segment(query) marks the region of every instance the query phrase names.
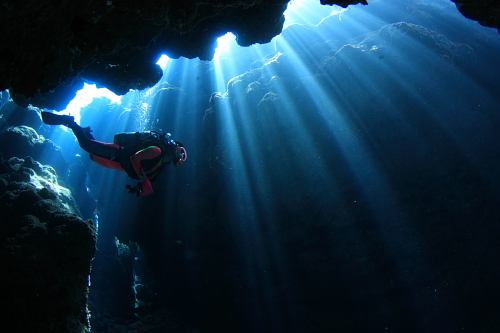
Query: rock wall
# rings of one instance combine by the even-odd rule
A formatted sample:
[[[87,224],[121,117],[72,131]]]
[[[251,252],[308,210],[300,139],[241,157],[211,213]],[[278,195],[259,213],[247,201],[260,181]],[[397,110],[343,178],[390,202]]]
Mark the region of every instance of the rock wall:
[[[22,159],[13,157],[7,161],[0,157],[0,223],[1,247],[0,254],[2,297],[0,301],[2,311],[0,316],[4,332],[65,332],[80,333],[89,331],[89,314],[87,310],[87,301],[91,263],[95,253],[96,235],[92,220],[85,221],[78,217],[78,212],[69,190],[58,185],[57,178],[53,168],[41,164],[29,157]]]
[[[37,132],[35,128],[42,132],[40,115],[36,108],[20,108],[6,97],[0,108],[0,219],[0,255],[2,295],[0,302],[2,310],[0,317],[5,332],[67,332],[82,333],[90,330],[89,314],[87,303],[91,265],[96,249],[96,230],[93,220],[84,220],[80,216],[93,217],[92,202],[86,202],[82,205],[81,199],[86,193],[86,185],[75,186],[68,181],[68,165],[61,151],[53,142]],[[72,181],[76,179],[76,171],[73,167]]]

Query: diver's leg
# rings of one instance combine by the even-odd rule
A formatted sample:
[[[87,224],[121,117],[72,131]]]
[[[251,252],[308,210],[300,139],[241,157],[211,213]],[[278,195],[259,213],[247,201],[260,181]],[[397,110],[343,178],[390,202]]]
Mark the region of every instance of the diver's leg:
[[[112,160],[119,151],[120,153],[120,149],[108,146],[104,143],[95,140],[91,133],[90,127],[83,128],[74,121],[74,117],[66,115],[60,115],[48,112],[42,112],[41,114],[43,122],[50,125],[63,125],[71,128],[79,143],[82,149],[93,155]]]
[[[66,125],[69,123],[74,122],[74,117],[67,115],[60,115],[53,113],[44,111],[41,114],[42,119],[45,124],[52,125]]]
[[[68,124],[67,127],[71,128],[78,141],[81,148],[91,154],[100,157],[111,160],[115,158],[116,154],[120,152],[121,150],[117,148],[108,146],[105,143],[94,140],[92,135],[90,133],[89,128],[83,128],[74,122]]]

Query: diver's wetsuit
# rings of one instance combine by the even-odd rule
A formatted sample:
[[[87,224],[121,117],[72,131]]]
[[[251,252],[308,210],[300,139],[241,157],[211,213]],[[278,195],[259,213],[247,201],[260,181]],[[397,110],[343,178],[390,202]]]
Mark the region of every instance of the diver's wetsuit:
[[[71,128],[78,141],[81,148],[90,154],[93,161],[102,166],[121,171],[126,171],[122,166],[120,162],[115,159],[122,150],[120,145],[113,143],[106,143],[95,140],[90,131],[85,131],[83,128],[74,122],[67,125],[70,129]],[[162,148],[155,146],[151,146],[137,152],[133,155],[129,157],[133,168],[137,175],[137,177],[132,177],[140,180],[142,183],[142,192],[139,194],[143,196],[153,193],[151,183],[146,174],[154,171],[162,164],[161,157],[158,163],[148,170],[144,171],[140,161],[152,159],[162,156]]]
[[[119,145],[106,143],[95,140],[90,131],[86,132],[85,133],[84,129],[75,122],[67,124],[67,127],[71,128],[79,143],[80,147],[92,155],[100,157],[109,160],[113,160],[116,156],[121,150]]]
[[[91,159],[101,166],[121,171],[125,171],[130,178],[139,180],[140,182],[135,188],[129,187],[129,193],[137,193],[142,196],[153,193],[151,184],[162,172],[166,164],[173,162],[175,166],[180,166],[187,157],[187,153],[181,143],[171,140],[166,142],[162,135],[160,139],[157,132],[151,132],[147,138],[153,137],[156,140],[150,141],[144,141],[140,140],[130,146],[123,147],[118,144],[101,142],[96,140],[92,135],[89,127],[83,128],[74,122],[74,117],[66,115],[59,115],[48,112],[42,112],[41,116],[44,123],[50,125],[62,125],[71,128],[78,141],[81,148],[90,154]]]

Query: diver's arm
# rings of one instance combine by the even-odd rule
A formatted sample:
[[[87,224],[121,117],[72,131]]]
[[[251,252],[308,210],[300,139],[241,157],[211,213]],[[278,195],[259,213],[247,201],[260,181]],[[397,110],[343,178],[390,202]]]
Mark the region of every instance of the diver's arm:
[[[129,158],[133,167],[139,178],[142,183],[143,192],[140,193],[141,196],[145,196],[153,193],[152,187],[151,183],[145,174],[142,168],[141,163],[142,160],[149,159],[157,157],[161,155],[161,149],[155,146],[151,146],[139,151]]]
[[[145,196],[149,195],[153,193],[152,185],[150,181],[146,178],[147,179],[143,182],[142,183],[142,191],[138,194],[141,196]]]

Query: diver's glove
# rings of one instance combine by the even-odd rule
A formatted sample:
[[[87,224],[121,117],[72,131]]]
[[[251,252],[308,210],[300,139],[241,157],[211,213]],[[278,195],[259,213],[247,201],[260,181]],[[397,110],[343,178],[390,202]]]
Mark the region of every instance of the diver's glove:
[[[138,184],[133,187],[130,185],[126,185],[126,189],[128,189],[128,193],[132,194],[136,194],[136,196],[140,196],[143,191],[142,184],[142,182],[139,182]]]
[[[135,194],[138,196],[145,196],[149,195],[153,193],[151,182],[146,178],[147,179],[143,182],[139,182],[136,186],[132,187],[131,185],[126,185],[126,189],[127,188],[129,193],[131,194]]]

